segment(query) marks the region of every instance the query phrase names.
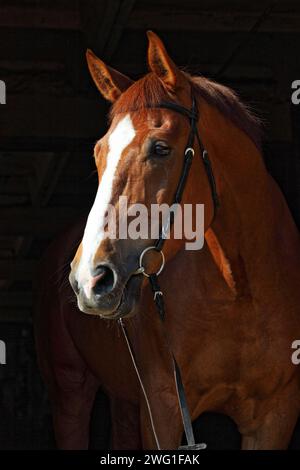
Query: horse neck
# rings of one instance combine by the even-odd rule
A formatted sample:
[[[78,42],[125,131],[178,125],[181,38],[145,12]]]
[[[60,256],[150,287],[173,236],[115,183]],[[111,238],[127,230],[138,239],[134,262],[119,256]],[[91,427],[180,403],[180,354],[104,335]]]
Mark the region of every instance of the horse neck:
[[[220,200],[220,207],[217,212],[212,228],[216,234],[225,253],[233,267],[233,273],[236,266],[239,272],[241,263],[248,283],[267,283],[272,283],[278,272],[282,272],[282,262],[286,260],[286,246],[291,245],[297,247],[299,254],[299,236],[282,195],[279,189],[266,170],[261,154],[250,138],[216,110],[207,105],[201,105],[202,127],[200,131],[211,158]]]

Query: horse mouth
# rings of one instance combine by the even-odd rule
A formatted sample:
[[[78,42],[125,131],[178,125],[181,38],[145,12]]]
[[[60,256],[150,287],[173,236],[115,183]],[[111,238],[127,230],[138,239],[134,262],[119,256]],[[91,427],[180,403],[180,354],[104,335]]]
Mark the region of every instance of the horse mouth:
[[[119,303],[116,309],[108,316],[103,315],[103,318],[117,319],[121,318],[134,316],[140,298],[141,288],[142,280],[143,282],[142,276],[136,276],[132,275],[128,280],[124,287]]]
[[[119,302],[116,307],[112,310],[105,310],[101,309],[96,306],[82,305],[78,298],[78,306],[81,311],[88,314],[97,316],[104,319],[112,320],[116,320],[120,318],[129,317],[133,316],[136,312],[136,308],[140,297],[141,289],[141,285],[143,280],[143,276],[132,275],[127,281],[124,286],[120,298]]]

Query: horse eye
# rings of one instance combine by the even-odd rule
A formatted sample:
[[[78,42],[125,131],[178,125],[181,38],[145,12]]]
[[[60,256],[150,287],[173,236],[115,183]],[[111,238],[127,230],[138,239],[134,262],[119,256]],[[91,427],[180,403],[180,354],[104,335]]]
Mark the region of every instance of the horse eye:
[[[156,156],[165,156],[169,155],[170,151],[170,148],[163,142],[157,142],[153,145],[152,150],[152,154]]]

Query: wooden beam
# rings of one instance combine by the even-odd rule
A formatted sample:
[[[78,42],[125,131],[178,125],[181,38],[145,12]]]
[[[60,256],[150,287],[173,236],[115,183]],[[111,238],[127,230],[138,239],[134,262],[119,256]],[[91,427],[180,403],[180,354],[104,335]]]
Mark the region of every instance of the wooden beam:
[[[83,176],[83,173],[78,172],[69,174],[65,172],[57,182],[55,190],[52,194],[58,194],[63,197],[64,195],[69,196],[76,194],[85,196],[90,194],[94,192],[94,189],[96,178],[92,180]],[[0,202],[2,202],[3,195],[8,196],[28,195],[29,191],[27,178],[16,178],[14,174],[12,178],[8,178],[7,183],[2,185],[0,192]],[[0,168],[0,172],[1,178],[3,175],[1,165]],[[77,161],[73,163],[76,165]],[[79,183],[80,187],[77,187]]]
[[[44,95],[34,94],[30,96],[18,95],[11,95],[8,93],[5,111],[0,116],[0,124],[1,134],[7,137],[26,136],[48,137],[50,148],[51,144],[52,136],[60,137],[66,139],[90,138],[94,136],[100,136],[106,127],[107,106],[102,99],[88,99],[80,97],[57,97]]]
[[[37,62],[29,60],[25,61],[15,61],[1,60],[0,58],[0,68],[2,71],[2,77],[5,78],[5,73],[20,75],[30,72],[33,74],[43,71],[44,72],[54,72],[58,74],[64,73],[64,69],[63,64],[59,62],[47,61],[43,62],[41,61]],[[269,78],[272,72],[270,67],[252,64],[233,64],[226,72],[225,76],[243,79],[243,78],[254,79],[262,79]],[[192,60],[188,66],[188,70],[190,73],[201,74],[207,73],[205,74],[212,76],[219,69],[221,64],[216,62],[205,62],[201,61],[201,55],[198,57],[197,53],[193,53]],[[142,61],[138,62],[127,62],[128,57],[124,57],[124,61],[119,60],[114,62],[113,66],[118,70],[133,77],[137,77],[146,72],[145,65]],[[198,51],[198,44],[195,44],[195,51]],[[179,64],[177,65],[186,67],[186,64]]]
[[[88,46],[94,49],[95,53],[96,53],[103,57],[105,46],[111,34],[112,29],[119,11],[121,0],[109,0],[104,3],[97,0],[93,0],[87,4],[85,0],[81,0],[80,4],[81,8],[81,13],[83,17],[83,21],[82,21],[86,37],[88,42]]]
[[[23,136],[17,135],[9,137],[10,136],[1,136],[1,151],[18,152],[26,151],[31,152],[38,152],[41,158],[43,158],[44,152],[56,152],[72,150],[83,151],[91,151],[97,139],[96,133],[94,136],[85,138],[57,136],[53,135],[49,137],[45,136]],[[15,174],[24,175],[28,174],[28,170],[23,168],[19,169],[14,167],[15,170]],[[13,167],[10,167],[4,174],[11,174]]]
[[[31,307],[33,302],[33,297],[31,292],[23,292],[17,291],[19,292],[0,292],[0,318],[2,313],[2,309],[14,307]]]
[[[63,172],[71,156],[71,152],[63,152],[63,153],[59,155],[58,162],[56,166],[55,165],[55,170],[54,174],[51,179],[45,192],[42,196],[41,204],[42,206],[46,206],[54,193],[58,183],[63,174]]]
[[[27,180],[29,192],[31,198],[31,202],[33,206],[39,206],[42,192],[50,172],[50,169],[55,159],[56,154],[48,152],[47,156],[43,156],[43,158],[38,163],[34,159],[31,164],[32,171],[30,175]]]
[[[54,208],[44,208],[40,210],[36,210],[28,208],[2,208],[1,213],[0,236],[19,235],[28,235],[40,238],[51,238],[70,224],[79,219],[82,215],[82,213],[88,213],[88,207],[86,210],[69,207],[60,207]]]
[[[36,7],[18,5],[4,6],[0,7],[0,25],[1,27],[49,29],[72,30],[79,30],[81,27],[80,17],[77,5],[78,2],[73,0],[70,4],[70,8],[46,7],[34,6]]]
[[[61,62],[64,66],[66,59],[66,55],[71,47],[78,48],[83,47],[84,39],[81,31],[73,30],[66,31],[55,29],[37,29],[33,28],[23,29],[21,33],[17,28],[2,27],[0,30],[0,56],[2,60],[15,61],[25,61],[29,59],[32,61],[48,61]],[[23,39],[20,43],[20,33]]]
[[[97,0],[93,0],[87,4],[85,0],[81,0],[80,5],[83,29],[87,38],[88,46],[92,48],[98,55],[106,60],[110,60],[118,45],[121,36],[136,0],[108,0],[104,3]]]
[[[113,27],[111,29],[110,34],[107,41],[103,52],[106,59],[109,60],[113,55],[118,46],[120,39],[125,28],[135,3],[135,0],[123,0],[120,5]]]
[[[31,281],[35,273],[38,260],[27,260],[21,259],[1,260],[0,258],[0,279],[4,280],[8,279],[14,281],[22,280],[23,281]]]
[[[0,207],[3,206],[11,206],[16,205],[14,206],[23,205],[27,203],[28,203],[28,195],[24,194],[1,194],[0,192]],[[1,177],[3,175],[1,174],[0,174]]]
[[[159,9],[159,14],[156,9],[148,7],[147,9],[141,8],[133,10],[127,21],[126,30],[140,30],[144,31],[150,28],[160,31],[172,31],[177,32],[182,31],[195,32],[245,32],[249,31],[262,11],[222,11],[214,10],[204,11],[199,9],[195,11],[188,11],[188,8],[178,9],[165,8],[162,4]],[[269,15],[259,28],[259,32],[275,32],[298,33],[300,29],[300,15],[298,11],[286,12],[274,12]]]
[[[28,60],[14,59],[13,61],[6,58],[4,59],[0,58],[0,62],[1,76],[5,77],[4,76],[7,72],[10,73],[22,74],[30,72],[34,73],[43,71],[47,72],[64,73],[65,68],[63,63],[58,61],[49,61],[45,60],[33,61],[28,58]]]
[[[18,309],[18,307],[10,306],[8,307],[5,305],[2,306],[0,300],[0,323],[27,323],[31,324],[32,322],[32,306],[30,305],[24,308],[21,305]]]

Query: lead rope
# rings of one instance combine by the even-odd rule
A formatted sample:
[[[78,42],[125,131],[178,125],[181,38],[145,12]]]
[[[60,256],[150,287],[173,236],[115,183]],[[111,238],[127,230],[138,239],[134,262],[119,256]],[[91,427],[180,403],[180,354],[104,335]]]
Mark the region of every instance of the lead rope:
[[[161,450],[160,444],[157,435],[154,422],[152,413],[148,396],[139,372],[131,343],[125,326],[123,321],[121,317],[118,321],[121,327],[122,332],[126,342],[130,356],[139,382],[144,396],[150,419],[152,429],[157,448],[159,450]]]

